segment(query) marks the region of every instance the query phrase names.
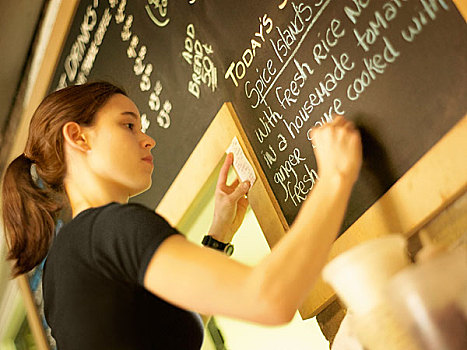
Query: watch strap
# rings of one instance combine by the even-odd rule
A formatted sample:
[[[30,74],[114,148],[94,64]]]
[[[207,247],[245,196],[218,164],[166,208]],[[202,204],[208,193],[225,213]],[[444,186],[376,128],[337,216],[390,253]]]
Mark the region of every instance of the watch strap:
[[[225,243],[217,240],[210,235],[206,235],[203,237],[202,244],[205,246],[224,252],[228,255],[232,255],[233,251],[233,245],[229,243]]]

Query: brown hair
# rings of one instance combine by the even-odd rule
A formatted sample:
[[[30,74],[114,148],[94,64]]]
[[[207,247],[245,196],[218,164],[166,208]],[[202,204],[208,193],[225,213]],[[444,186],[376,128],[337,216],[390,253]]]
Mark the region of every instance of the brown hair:
[[[93,125],[96,113],[107,101],[114,94],[126,94],[123,90],[109,83],[103,82],[96,82],[80,85],[70,86],[52,93],[45,98],[36,110],[30,122],[28,137],[24,153],[12,161],[7,168],[3,181],[2,196],[2,214],[8,250],[7,260],[14,260],[12,275],[15,277],[31,270],[45,258],[53,238],[55,227],[55,221],[60,210],[64,208],[68,202],[65,194],[63,182],[66,172],[62,127],[68,122],[75,122],[84,126]],[[31,167],[35,163],[32,173],[37,173],[38,179],[34,180],[31,171]]]

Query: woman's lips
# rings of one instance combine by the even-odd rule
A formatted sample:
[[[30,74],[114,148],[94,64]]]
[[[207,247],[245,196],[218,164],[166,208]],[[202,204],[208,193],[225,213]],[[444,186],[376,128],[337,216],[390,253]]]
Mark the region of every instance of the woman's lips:
[[[153,157],[149,156],[148,157],[142,158],[142,160],[151,164],[152,166],[153,164]]]

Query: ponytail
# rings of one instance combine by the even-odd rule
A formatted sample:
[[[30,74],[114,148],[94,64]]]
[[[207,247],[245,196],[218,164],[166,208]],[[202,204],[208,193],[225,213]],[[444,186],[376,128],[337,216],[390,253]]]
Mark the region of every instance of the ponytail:
[[[109,98],[115,94],[127,95],[122,89],[106,82],[96,82],[70,86],[52,93],[44,99],[33,114],[29,127],[29,133],[25,148],[25,152],[29,157],[23,154],[16,158],[8,167],[5,173],[2,192],[3,218],[8,249],[7,259],[16,261],[12,273],[14,277],[31,270],[45,258],[54,235],[55,221],[62,208],[69,209],[69,200],[65,192],[64,183],[67,166],[65,160],[64,141],[62,131],[63,126],[68,122],[74,122],[86,126],[93,125],[97,111],[104,105]]]
[[[2,210],[3,220],[8,250],[7,259],[14,261],[12,276],[16,277],[31,270],[45,258],[54,235],[55,219],[63,204],[58,198],[59,194],[49,187],[39,178],[35,169],[36,165],[23,153],[10,163],[5,173],[2,190],[3,206]]]

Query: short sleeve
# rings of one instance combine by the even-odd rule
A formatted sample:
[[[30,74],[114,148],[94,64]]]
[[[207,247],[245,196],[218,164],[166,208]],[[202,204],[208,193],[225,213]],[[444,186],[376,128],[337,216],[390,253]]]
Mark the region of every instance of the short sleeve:
[[[99,273],[103,273],[108,278],[122,281],[126,283],[143,285],[145,272],[148,265],[155,251],[166,238],[174,234],[180,234],[166,220],[148,208],[138,203],[121,204],[113,203],[102,210],[95,219],[92,229],[91,246],[92,258]]]

